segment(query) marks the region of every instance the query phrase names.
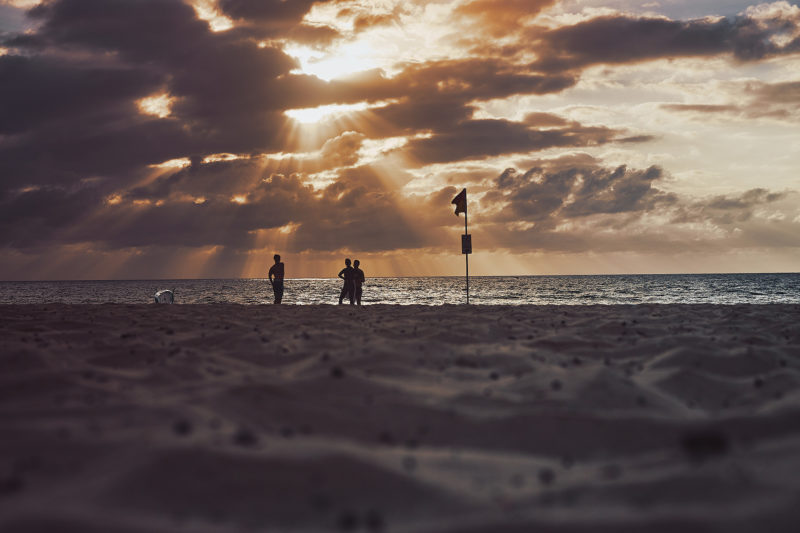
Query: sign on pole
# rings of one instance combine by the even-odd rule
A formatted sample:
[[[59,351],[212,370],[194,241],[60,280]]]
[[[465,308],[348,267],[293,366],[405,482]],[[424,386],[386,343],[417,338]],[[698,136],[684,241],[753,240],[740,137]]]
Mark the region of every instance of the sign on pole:
[[[462,254],[472,254],[472,249],[471,234],[462,235]]]

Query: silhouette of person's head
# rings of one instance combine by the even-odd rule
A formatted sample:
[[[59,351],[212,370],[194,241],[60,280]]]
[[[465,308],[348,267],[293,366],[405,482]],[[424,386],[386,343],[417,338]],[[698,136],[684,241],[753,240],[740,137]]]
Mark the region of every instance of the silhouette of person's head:
[[[275,263],[279,263],[281,258],[279,254],[275,254],[274,257],[274,259]]]
[[[351,264],[351,260],[348,258],[346,258],[345,261],[346,266],[350,266]]]
[[[354,267],[358,267],[360,265],[360,261],[358,260],[354,260],[353,265]]]

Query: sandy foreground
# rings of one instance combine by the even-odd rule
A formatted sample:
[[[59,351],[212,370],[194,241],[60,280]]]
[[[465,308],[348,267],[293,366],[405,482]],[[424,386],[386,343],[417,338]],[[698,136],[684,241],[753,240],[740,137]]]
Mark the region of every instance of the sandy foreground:
[[[319,531],[454,532],[799,531],[800,508],[800,305],[694,305],[470,307],[370,306],[108,305],[0,306],[0,530],[11,532],[124,532]]]

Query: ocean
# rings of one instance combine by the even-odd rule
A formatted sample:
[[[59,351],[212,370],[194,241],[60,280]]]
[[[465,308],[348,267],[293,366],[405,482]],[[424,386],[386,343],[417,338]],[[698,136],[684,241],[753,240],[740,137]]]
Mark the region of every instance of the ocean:
[[[739,304],[744,303],[800,303],[800,273],[777,274],[605,275],[480,277],[470,278],[470,303],[483,305],[558,304],[577,305],[596,304],[681,303]],[[272,302],[272,290],[266,279],[180,279],[176,280],[55,281],[0,282],[0,304],[65,303],[151,303],[157,289],[175,289],[175,303],[215,303],[264,304]],[[465,303],[465,282],[463,277],[419,277],[415,278],[368,278],[362,300],[364,304],[418,304],[433,305]],[[336,304],[341,286],[339,279],[287,279],[283,304]]]

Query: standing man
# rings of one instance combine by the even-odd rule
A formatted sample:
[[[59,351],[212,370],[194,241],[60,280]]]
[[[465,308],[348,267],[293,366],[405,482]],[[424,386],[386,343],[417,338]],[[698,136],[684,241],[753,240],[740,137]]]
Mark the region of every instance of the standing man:
[[[346,257],[345,262],[346,267],[339,272],[338,277],[344,280],[344,284],[339,299],[339,305],[341,305],[345,296],[349,296],[350,304],[354,305],[354,299],[355,285],[354,287],[355,270],[351,265],[351,260]]]
[[[365,280],[365,275],[363,271],[359,268],[360,262],[359,260],[354,260],[353,264],[354,270],[354,283],[356,305],[361,305],[362,285]]]
[[[284,263],[282,263],[280,255],[276,254],[275,253],[274,258],[275,263],[269,270],[268,276],[274,292],[274,304],[281,304],[284,288]]]

